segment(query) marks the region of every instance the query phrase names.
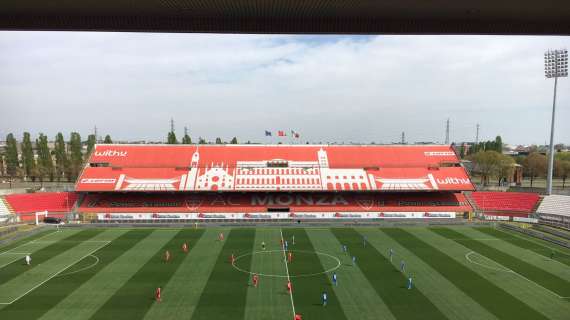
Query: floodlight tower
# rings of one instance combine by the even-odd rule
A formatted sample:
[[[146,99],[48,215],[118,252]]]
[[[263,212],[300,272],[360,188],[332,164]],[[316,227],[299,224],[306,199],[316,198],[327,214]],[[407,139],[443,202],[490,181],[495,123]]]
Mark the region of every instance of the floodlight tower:
[[[568,77],[568,52],[565,48],[561,50],[549,50],[544,53],[545,65],[545,78],[555,78],[554,87],[552,115],[550,140],[548,164],[547,185],[546,192],[549,196],[552,192],[553,167],[554,161],[554,138],[555,116],[556,97],[557,89],[557,81],[558,77]]]

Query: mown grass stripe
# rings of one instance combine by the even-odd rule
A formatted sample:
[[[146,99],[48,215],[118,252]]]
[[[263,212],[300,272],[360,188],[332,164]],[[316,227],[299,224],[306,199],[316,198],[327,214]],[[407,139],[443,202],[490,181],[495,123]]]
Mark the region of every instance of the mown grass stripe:
[[[291,278],[293,289],[293,295],[296,312],[302,315],[304,319],[347,319],[336,295],[333,289],[328,275],[324,274],[324,270],[311,242],[307,234],[305,229],[298,228],[292,229],[287,228],[283,230],[283,237],[290,243],[294,234],[295,238],[295,245],[290,245],[290,249],[293,249],[294,258],[293,263],[289,264],[289,272],[291,276],[306,274],[321,273],[309,277]],[[321,296],[323,291],[326,291],[328,295],[328,305],[324,308],[321,303]],[[281,291],[277,294],[288,294],[286,290],[286,280],[284,279]],[[296,254],[295,250],[304,252]]]
[[[163,296],[162,302],[153,304],[145,316],[145,319],[174,319],[183,314],[185,319],[191,318],[198,303],[201,294],[206,284],[220,252],[224,244],[216,242],[219,230],[208,228],[197,242],[189,242],[190,251],[188,256],[168,282],[163,288]]]
[[[389,320],[395,320],[394,316],[368,280],[359,268],[355,268],[351,265],[350,258],[343,253],[341,249],[341,244],[329,229],[316,230],[312,229],[307,229],[307,233],[316,251],[329,254],[338,258],[343,262],[339,268],[335,271],[338,277],[338,285],[332,287],[339,300],[347,318],[353,320],[374,320],[378,319]],[[335,261],[331,258],[323,255],[319,255],[323,268],[328,269],[335,265]],[[330,280],[331,275],[329,272],[328,276]]]
[[[87,230],[83,230],[79,232],[73,232],[68,236],[35,252],[32,256],[32,265],[25,268],[21,267],[23,263],[13,263],[6,266],[0,270],[0,286],[10,280],[15,278],[25,272],[38,268],[39,265],[70,249],[84,241],[93,237],[103,231],[100,229],[89,229]]]
[[[192,317],[193,320],[229,319],[234,320],[243,318],[245,306],[249,275],[238,271],[234,269],[230,262],[230,257],[232,253],[237,256],[252,251],[255,237],[255,229],[247,228],[241,229],[232,229],[227,237],[225,238],[223,247],[215,264]],[[251,265],[251,254],[240,259],[240,266],[245,269],[249,269]]]
[[[37,319],[64,299],[69,295],[83,283],[87,281],[102,269],[132,247],[139,241],[150,234],[152,231],[134,230],[122,234],[108,245],[104,247],[95,253],[99,260],[97,264],[90,268],[77,273],[70,273],[92,264],[91,258],[86,258],[67,270],[70,274],[53,278],[40,287],[33,291],[16,302],[6,307],[2,312],[2,316],[8,319]],[[35,307],[30,308],[31,304]]]
[[[570,297],[570,283],[566,280],[560,278],[550,273],[517,258],[502,252],[490,246],[454,230],[447,228],[441,228],[432,228],[433,231],[442,236],[450,239],[484,256],[497,262],[507,268],[514,271],[541,286],[563,297]]]
[[[157,287],[164,287],[171,277],[176,271],[188,254],[182,252],[181,246],[185,242],[191,244],[196,242],[202,234],[204,230],[182,229],[168,242],[119,289],[104,303],[90,319],[110,319],[115,315],[120,314],[122,319],[141,319],[152,305],[154,302],[154,292]],[[166,250],[170,251],[172,255],[170,262],[166,263],[162,260]]]
[[[520,237],[516,237],[509,232],[501,230],[497,230],[492,228],[478,228],[477,230],[486,234],[497,238],[512,244],[521,248],[529,250],[534,252],[545,257],[551,258],[551,253],[555,253],[553,259],[562,263],[570,267],[570,255],[558,250],[542,245],[536,243]]]
[[[36,233],[35,233],[5,244],[4,245],[0,245],[0,254],[22,245],[31,241],[33,241],[43,237],[49,237],[50,234],[53,234],[57,232],[56,230],[43,230]]]
[[[496,316],[501,319],[547,319],[543,316],[491,282],[475,273],[457,262],[442,252],[408,232],[402,229],[388,228],[383,228],[382,231],[405,247],[431,266],[474,300]]]
[[[167,242],[177,233],[177,230],[155,230],[149,235],[135,244],[135,245],[84,283],[71,294],[43,315],[41,319],[51,319],[58,320],[64,318],[67,320],[80,319],[88,319],[129,279]]]
[[[435,319],[439,320],[447,318],[430,300],[414,287],[411,291],[406,288],[406,279],[402,273],[393,266],[387,258],[386,258],[372,246],[363,247],[363,236],[353,229],[332,229],[333,233],[341,244],[348,246],[349,254],[357,257],[357,266],[364,274],[393,314],[398,319],[419,319],[417,320]]]
[[[275,293],[282,290],[284,278],[267,276],[261,276],[258,287],[250,285],[247,290],[247,296],[245,312],[245,319],[251,320],[292,319],[290,296]],[[275,275],[286,275],[286,271],[283,259],[283,254],[280,248],[281,233],[279,229],[258,228],[256,231],[254,251],[261,251],[252,256],[251,267],[252,272]],[[266,245],[265,251],[260,247],[263,241]]]

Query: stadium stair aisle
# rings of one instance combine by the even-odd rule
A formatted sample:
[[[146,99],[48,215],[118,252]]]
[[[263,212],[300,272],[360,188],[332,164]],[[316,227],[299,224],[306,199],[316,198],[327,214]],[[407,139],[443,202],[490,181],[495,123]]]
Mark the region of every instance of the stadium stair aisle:
[[[372,246],[363,246],[363,236],[353,229],[347,229],[333,228],[331,230],[340,243],[348,246],[349,255],[357,257],[357,266],[363,273],[396,318],[409,320],[413,319],[422,320],[429,320],[427,319],[440,320],[447,319],[445,315],[415,287],[411,291],[406,288],[406,279],[395,266]]]
[[[562,297],[570,297],[570,279],[563,279],[528,263],[518,258],[500,251],[489,244],[486,244],[476,238],[467,236],[464,234],[448,228],[432,228],[433,231],[447,238],[455,241],[461,244],[475,252],[485,257],[493,260],[505,267],[514,271],[532,281]]]
[[[331,286],[328,275],[324,274],[324,270],[312,244],[309,239],[305,229],[301,228],[290,229],[290,228],[282,229],[284,239],[292,239],[293,234],[295,237],[295,252],[293,263],[289,264],[289,272],[291,276],[316,273],[322,273],[312,276],[291,278],[296,312],[302,315],[304,319],[347,319],[336,295]],[[321,301],[322,292],[327,290],[328,298],[328,305],[323,307]],[[286,282],[284,280],[282,292],[286,292],[285,287]]]
[[[172,319],[184,313],[185,318],[191,318],[199,299],[221,250],[222,244],[211,245],[217,240],[220,229],[207,228],[197,241],[190,241],[188,257],[183,260],[180,266],[167,283],[162,288],[162,303],[153,303],[143,319]]]
[[[363,235],[367,237],[369,243],[373,246],[385,257],[389,260],[389,250],[392,249],[394,253],[392,263],[395,268],[400,268],[400,261],[405,261],[406,265],[406,273],[413,275],[413,281],[417,289],[423,293],[437,308],[445,314],[448,319],[461,320],[492,320],[497,318],[491,313],[458,287],[436,268],[434,268],[412,252],[412,250],[402,245],[384,232],[377,229],[366,228],[358,231]]]
[[[153,232],[97,273],[97,274],[83,284],[53,308],[43,315],[42,319],[64,319],[68,320],[77,319],[87,319],[91,316],[141,267],[167,242],[177,233],[177,230],[165,230],[158,229]],[[149,299],[152,299],[152,291],[149,295]]]
[[[250,285],[247,290],[247,295],[244,319],[253,320],[259,320],[278,319],[289,320],[293,318],[290,299],[288,295],[278,294],[283,290],[286,277],[286,270],[283,259],[283,253],[280,246],[281,234],[280,230],[275,228],[258,228],[256,231],[253,253],[258,252],[251,256],[251,271],[271,275],[277,275],[282,277],[276,277],[260,275],[258,288],[251,286],[251,274],[250,277]],[[263,241],[266,245],[266,249],[262,250],[261,244]],[[239,259],[236,264],[240,266]]]
[[[352,267],[351,257],[342,251],[341,244],[331,232],[330,229],[324,229],[317,228],[313,229],[306,229],[308,235],[314,248],[318,252],[326,253],[339,258],[342,264],[336,271],[338,278],[338,286],[332,286],[332,288],[341,302],[341,306],[349,320],[374,320],[379,319],[392,320],[396,319],[384,302],[378,295],[376,291],[368,281],[359,268]],[[326,256],[319,255],[322,267],[326,269],[331,268],[331,259]],[[328,272],[327,276],[330,282],[332,276],[332,272]]]
[[[236,256],[252,251],[255,237],[255,229],[249,228],[239,228],[230,230],[223,231],[227,235],[221,244],[216,240],[212,239],[210,245],[212,247],[223,245],[206,285],[203,290],[197,305],[191,319],[218,320],[229,319],[233,320],[238,319],[243,319],[248,285],[249,275],[238,271],[231,265],[230,258],[232,253]],[[251,265],[251,255],[240,259],[240,268],[249,269]]]
[[[129,231],[123,229],[113,230],[118,236],[108,245],[94,253],[97,258],[95,265],[91,257],[87,257],[79,262],[59,276],[53,278],[14,303],[1,310],[2,316],[8,319],[37,319],[64,299],[80,286],[83,283],[87,281],[102,269],[128,250],[142,239],[150,234],[151,230],[133,230]],[[31,304],[35,308],[30,308]]]
[[[535,253],[547,258],[550,259],[550,255],[553,251],[555,253],[554,260],[555,260],[570,267],[570,253],[567,253],[569,250],[554,244],[538,239],[532,239],[533,241],[523,238],[518,234],[504,230],[489,228],[478,228],[477,230],[490,236],[495,237],[520,248],[535,252]]]
[[[497,231],[490,228],[456,228],[455,230],[472,239],[484,239],[488,238],[490,240],[482,240],[486,243],[490,245],[495,249],[503,253],[521,260],[533,266],[562,279],[570,280],[570,268],[566,265],[557,261],[550,260],[549,255],[550,251],[545,251],[548,249],[544,249],[544,255],[512,244],[504,240],[510,238],[501,239],[497,237],[493,236],[493,231],[501,235],[502,231]],[[568,289],[570,289],[570,284],[568,284]]]
[[[472,251],[458,243],[441,236],[427,228],[408,228],[407,232],[434,248],[441,248],[445,255],[451,258],[458,263],[487,280],[493,285],[501,289],[515,298],[519,300],[513,308],[517,308],[521,306],[526,309],[525,305],[537,311],[552,320],[568,320],[567,317],[570,312],[570,304],[566,301],[560,299],[556,299],[548,292],[537,290],[536,284],[526,281],[515,275],[501,270],[499,265],[495,264],[491,261],[468,260],[468,254]],[[532,312],[519,319],[544,319],[544,316],[532,317],[537,312]],[[501,306],[504,302],[497,300],[492,302]]]
[[[32,258],[33,266],[35,265],[35,253],[42,249],[54,244],[55,242],[78,232],[80,230],[66,230],[66,232],[50,232],[37,237],[30,238],[26,238],[23,240],[4,248],[0,249],[0,283],[4,283],[4,278],[8,276],[8,272],[3,269],[14,263],[17,265],[21,265],[26,254],[30,254]],[[19,267],[14,265],[14,269],[22,269]]]
[[[455,261],[437,249],[412,234],[401,229],[386,228],[381,230],[408,249],[425,262],[435,269],[453,283],[466,294],[490,312],[500,319],[546,319],[542,315],[527,307],[511,295]]]
[[[20,268],[19,272],[14,272],[9,280],[0,285],[0,303],[10,303],[16,301],[23,296],[36,288],[93,252],[105,245],[105,237],[101,237],[102,230],[94,230],[92,229],[79,232],[39,251],[35,253],[36,259],[32,259],[32,267],[28,268],[21,264],[12,264],[12,266]]]
[[[149,298],[157,287],[163,287],[177,270],[189,254],[182,252],[182,243],[195,243],[203,233],[203,229],[198,230],[190,229],[182,229],[167,243],[118,290],[112,295],[102,307],[98,309],[91,319],[109,319],[120,313],[122,319],[141,319],[152,305],[155,302]],[[171,262],[165,263],[163,257],[167,249],[171,254]]]

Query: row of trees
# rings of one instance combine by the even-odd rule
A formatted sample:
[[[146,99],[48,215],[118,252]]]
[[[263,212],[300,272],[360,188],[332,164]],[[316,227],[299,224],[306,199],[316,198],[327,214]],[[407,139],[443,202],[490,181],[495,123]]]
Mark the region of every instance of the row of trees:
[[[500,183],[506,180],[514,174],[515,164],[520,164],[523,168],[523,176],[530,178],[530,185],[532,188],[534,180],[538,177],[546,178],[548,162],[547,164],[547,157],[543,154],[535,152],[531,153],[527,156],[518,156],[514,158],[493,150],[491,151],[481,151],[466,157],[473,162],[475,166],[474,170],[481,175],[481,183],[486,185],[491,178],[495,178]],[[564,189],[566,180],[570,175],[570,153],[557,153],[555,157],[554,168],[554,177],[562,179]]]
[[[171,131],[168,133],[167,140],[167,144],[179,144],[175,133]],[[181,143],[184,144],[192,144],[192,140],[188,134],[185,134],[183,138]],[[215,144],[225,144],[225,142],[219,137],[218,136],[215,140]],[[198,144],[205,144],[209,143],[203,138],[199,136]],[[229,143],[232,144],[238,144],[238,142],[237,137],[233,137]]]
[[[68,181],[73,181],[79,174],[82,168],[84,162],[94,147],[97,138],[93,134],[89,135],[85,142],[81,140],[80,134],[76,132],[72,132],[68,141],[66,142],[62,133],[58,133],[55,138],[53,148],[50,149],[47,136],[41,133],[35,140],[35,148],[29,132],[24,132],[22,140],[20,144],[11,132],[6,137],[6,147],[4,152],[0,154],[0,176],[8,176],[12,178],[19,178],[44,181],[60,181],[64,179]],[[112,138],[108,135],[104,138],[104,143],[112,143]],[[84,153],[84,146],[87,146]]]

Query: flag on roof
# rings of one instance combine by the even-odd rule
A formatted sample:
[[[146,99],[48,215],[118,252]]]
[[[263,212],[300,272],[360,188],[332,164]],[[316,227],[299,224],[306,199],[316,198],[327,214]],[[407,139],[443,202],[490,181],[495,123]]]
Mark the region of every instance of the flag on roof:
[[[272,136],[272,132],[270,131],[265,130],[265,136]]]
[[[281,130],[278,131],[278,136],[283,137],[281,136],[286,136],[286,135],[285,131]]]

